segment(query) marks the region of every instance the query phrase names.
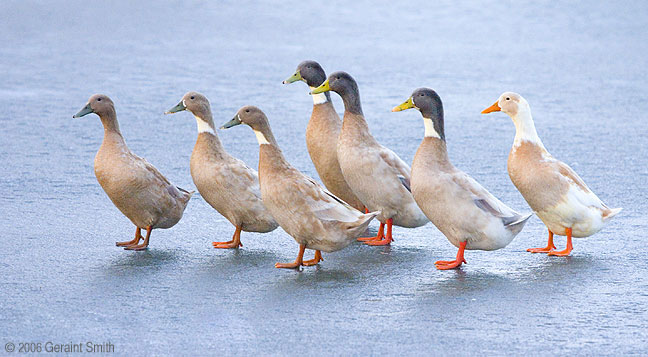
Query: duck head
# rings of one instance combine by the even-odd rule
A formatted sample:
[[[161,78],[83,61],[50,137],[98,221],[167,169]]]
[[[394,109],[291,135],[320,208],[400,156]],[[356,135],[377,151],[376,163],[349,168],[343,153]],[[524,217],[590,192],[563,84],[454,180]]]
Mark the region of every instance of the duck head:
[[[444,127],[444,115],[442,101],[436,92],[429,88],[417,88],[406,101],[392,109],[393,112],[396,112],[414,108],[420,111],[424,119],[426,137],[433,137],[445,140]]]
[[[324,71],[320,64],[315,61],[307,60],[302,62],[298,65],[296,70],[294,74],[282,82],[284,84],[288,84],[293,83],[297,81],[301,81],[305,82],[309,86],[314,88],[319,86],[326,80],[326,76]]]
[[[222,125],[220,129],[227,129],[242,124],[248,125],[256,134],[259,144],[271,144],[276,145],[276,142],[270,129],[269,123],[267,118],[263,111],[257,107],[248,105],[240,108],[234,118]]]
[[[331,91],[335,92],[344,97],[345,94],[358,93],[358,87],[356,82],[352,76],[347,73],[342,71],[338,71],[331,74],[326,81],[316,88],[310,92],[312,94],[316,94]]]
[[[487,114],[493,112],[501,111],[507,114],[511,117],[514,118],[518,116],[518,114],[525,112],[530,112],[529,105],[527,101],[520,95],[516,93],[512,92],[504,92],[495,103],[481,112],[483,114]]]
[[[165,114],[171,114],[186,110],[188,110],[198,117],[200,117],[207,112],[210,112],[210,104],[207,98],[202,94],[194,91],[190,91],[185,94],[177,105],[165,112]]]
[[[325,82],[310,92],[312,95],[332,91],[336,93],[342,97],[345,107],[345,111],[362,115],[362,111],[357,83],[352,76],[347,73],[342,71],[338,71],[331,74]]]
[[[114,103],[112,101],[108,96],[101,94],[95,94],[89,98],[88,102],[85,107],[73,116],[73,118],[79,118],[84,116],[88,114],[94,113],[101,117],[109,116],[115,113]]]
[[[171,114],[187,110],[191,112],[196,119],[198,131],[200,133],[206,132],[215,135],[213,120],[209,100],[202,94],[194,91],[190,91],[184,95],[181,101],[177,105],[165,112],[165,114]]]

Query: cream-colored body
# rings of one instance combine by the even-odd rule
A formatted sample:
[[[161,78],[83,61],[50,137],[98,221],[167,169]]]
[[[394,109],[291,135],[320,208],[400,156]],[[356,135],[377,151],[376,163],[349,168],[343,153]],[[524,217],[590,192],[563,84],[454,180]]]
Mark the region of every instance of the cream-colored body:
[[[516,136],[508,160],[508,170],[511,180],[537,215],[541,219],[551,232],[558,235],[566,235],[566,228],[572,228],[572,237],[587,237],[599,231],[608,220],[620,212],[622,208],[610,209],[593,193],[579,176],[566,164],[552,157],[545,148],[537,134],[528,103],[520,96],[511,92],[502,94],[498,102],[503,111],[511,116],[516,127]]]
[[[300,244],[304,244],[306,248],[328,252],[337,251],[347,246],[363,233],[370,222],[379,212],[364,214],[355,209],[323,188],[312,179],[306,176],[290,165],[285,159],[275,140],[267,137],[270,133],[266,122],[261,125],[267,127],[268,134],[255,130],[260,147],[259,164],[259,175],[262,198],[265,205],[282,228]]]
[[[169,228],[173,226],[180,220],[192,194],[171,184],[155,167],[129,150],[116,124],[116,119],[101,118],[106,127],[106,121],[115,120],[105,129],[103,142],[95,157],[94,166],[96,178],[115,206],[138,227],[144,229],[148,227],[157,228]]]
[[[337,143],[337,154],[341,169],[346,181],[356,195],[370,211],[382,211],[377,219],[384,223],[391,218],[394,225],[411,228],[425,225],[429,221],[416,203],[411,193],[406,187],[410,180],[410,168],[392,151],[379,144],[369,132],[367,125],[362,115],[346,112],[344,118],[343,126]]]
[[[308,152],[321,180],[328,190],[336,196],[340,198],[356,209],[362,210],[364,206],[362,202],[358,199],[349,186],[344,178],[338,161],[337,150],[337,145],[342,123],[331,102],[326,101],[326,94],[313,94],[314,104],[312,114],[306,130],[306,141]]]
[[[216,210],[235,226],[240,227],[243,231],[256,232],[270,232],[276,228],[277,224],[262,202],[257,172],[246,165],[240,160],[229,155],[223,148],[218,138],[210,131],[199,132],[191,157],[190,165],[193,181],[202,197]]]
[[[516,212],[497,199],[472,178],[449,163],[445,143],[434,130],[426,126],[426,136],[417,151],[412,164],[412,193],[418,205],[430,220],[446,237],[454,246],[459,247],[461,242],[467,242],[466,249],[493,250],[506,247],[522,229],[531,214],[523,215]],[[432,130],[434,136],[428,136]]]

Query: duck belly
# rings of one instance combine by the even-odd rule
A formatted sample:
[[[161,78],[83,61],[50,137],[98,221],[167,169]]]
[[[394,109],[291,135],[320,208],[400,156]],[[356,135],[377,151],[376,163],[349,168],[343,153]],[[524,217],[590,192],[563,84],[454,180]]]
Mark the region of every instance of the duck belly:
[[[363,155],[361,147],[350,151],[356,151],[360,154],[346,152],[340,160],[340,165],[344,178],[353,192],[370,211],[381,211],[380,215],[375,218],[384,223],[391,218],[394,225],[411,228],[423,226],[429,221],[414,200],[413,196],[405,187],[398,177],[379,157],[371,158],[373,154]]]
[[[465,249],[472,250],[485,250],[487,251],[500,249],[506,247],[512,240],[516,236],[511,231],[507,230],[500,219],[483,213],[475,206],[476,209],[471,212],[463,212],[459,214],[456,212],[449,212],[447,207],[454,207],[441,201],[436,201],[431,208],[429,203],[425,210],[427,216],[430,220],[446,237],[451,244],[458,248],[462,242],[467,242]]]
[[[536,212],[537,216],[543,221],[550,231],[558,235],[566,235],[566,229],[571,228],[573,237],[578,238],[587,237],[596,233],[601,230],[604,224],[602,216],[602,212],[599,207],[601,204],[597,197],[591,193],[584,192],[577,188],[571,187],[567,193],[559,203],[549,208]]]

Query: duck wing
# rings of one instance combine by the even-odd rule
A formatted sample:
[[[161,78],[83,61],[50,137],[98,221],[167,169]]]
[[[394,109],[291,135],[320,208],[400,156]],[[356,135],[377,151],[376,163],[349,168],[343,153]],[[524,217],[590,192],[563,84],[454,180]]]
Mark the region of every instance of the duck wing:
[[[398,177],[405,188],[411,193],[411,168],[397,155],[391,150],[384,147],[381,147],[379,154],[381,159],[390,167],[394,174]]]

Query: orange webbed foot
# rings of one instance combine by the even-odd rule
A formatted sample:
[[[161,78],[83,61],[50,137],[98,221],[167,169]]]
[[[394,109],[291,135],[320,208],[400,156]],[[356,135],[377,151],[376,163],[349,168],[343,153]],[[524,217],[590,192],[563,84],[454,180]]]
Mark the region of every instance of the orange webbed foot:
[[[548,255],[551,256],[569,256],[572,250],[568,248],[561,251],[552,251],[548,252]]]
[[[443,261],[439,261],[435,262],[435,265],[438,270],[445,270],[454,269],[460,267],[463,263],[467,264],[466,260],[462,258],[461,260]]]
[[[384,237],[378,236],[374,236],[376,237],[363,237],[357,238],[357,241],[365,242],[370,241],[380,240]]]
[[[236,229],[234,234],[232,240],[224,242],[212,242],[213,247],[219,249],[232,249],[236,248],[241,247],[243,246],[241,242],[240,236],[241,234],[241,227],[236,225]]]
[[[146,244],[142,243],[144,244],[126,246],[124,249],[127,250],[140,251],[148,249],[148,244]]]
[[[565,230],[567,238],[567,242],[566,247],[564,250],[560,251],[552,251],[548,252],[549,257],[550,256],[569,256],[572,250],[573,250],[572,239],[572,228],[566,228]]]
[[[241,247],[243,246],[241,242],[237,242],[233,240],[225,242],[212,242],[213,247],[219,249],[232,249],[236,248]]]
[[[275,268],[289,269],[297,269],[301,266],[303,265],[303,256],[306,248],[306,244],[300,244],[300,247],[298,255],[296,259],[293,263],[277,263],[275,264]],[[317,253],[315,257],[317,258]]]
[[[527,252],[536,253],[549,253],[553,251],[556,247],[554,246],[546,246],[548,247],[540,248],[530,248],[526,250]]]
[[[147,226],[146,228],[147,232],[146,236],[143,241],[142,244],[132,244],[124,247],[125,250],[130,250],[139,251],[148,249],[149,241],[150,237],[153,227],[151,226]],[[138,242],[141,237],[136,235]],[[139,227],[138,229],[138,234],[139,232]]]
[[[275,264],[275,268],[292,269],[297,269],[302,265],[298,262],[295,262],[291,263],[277,263]]]
[[[130,241],[116,242],[116,246],[124,247],[126,246],[137,245],[141,239],[142,238],[136,238]]]
[[[310,260],[306,260],[302,262],[302,265],[305,266],[312,266],[316,265],[321,261],[323,261],[323,259],[321,255],[321,251],[317,250],[315,253],[314,258]]]
[[[128,241],[116,242],[116,246],[124,247],[127,246],[138,245],[140,240],[144,238],[142,237],[141,233],[141,229],[138,227],[136,227],[135,238],[130,241]]]
[[[390,245],[393,240],[394,239],[384,238],[384,239],[364,241],[366,245],[375,246],[379,246]]]

